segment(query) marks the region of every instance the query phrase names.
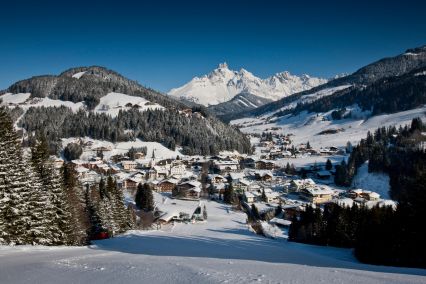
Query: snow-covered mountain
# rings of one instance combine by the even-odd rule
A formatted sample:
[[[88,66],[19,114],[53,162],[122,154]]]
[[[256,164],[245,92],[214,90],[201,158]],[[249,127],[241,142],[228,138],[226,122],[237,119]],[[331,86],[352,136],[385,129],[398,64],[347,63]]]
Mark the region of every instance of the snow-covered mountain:
[[[293,75],[286,71],[274,75],[265,79],[258,78],[250,72],[244,69],[237,71],[229,70],[227,63],[222,63],[209,74],[201,77],[196,77],[186,84],[180,87],[171,90],[167,93],[174,97],[208,106],[216,105],[230,101],[236,96],[240,94],[248,94],[259,97],[267,101],[274,101],[298,92],[310,89],[313,87],[326,83],[328,80],[304,75],[299,76]]]

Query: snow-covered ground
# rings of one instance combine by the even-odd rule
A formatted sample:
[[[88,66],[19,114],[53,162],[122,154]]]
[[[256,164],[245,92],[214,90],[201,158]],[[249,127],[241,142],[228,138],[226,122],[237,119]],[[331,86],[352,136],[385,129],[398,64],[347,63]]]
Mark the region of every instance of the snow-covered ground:
[[[90,149],[94,149],[98,147],[106,147],[110,149],[110,151],[104,151],[104,158],[108,159],[112,156],[120,154],[124,154],[128,152],[132,147],[135,148],[147,147],[147,154],[146,158],[151,158],[154,150],[155,158],[160,159],[164,159],[175,158],[178,156],[182,157],[183,155],[178,151],[173,151],[169,149],[161,144],[157,142],[149,142],[138,139],[134,141],[122,142],[114,143],[107,141],[97,140],[87,137],[83,138],[63,138],[62,141],[63,148],[71,142],[78,143],[81,139],[84,143],[91,142],[92,144],[89,149],[85,149],[84,150],[81,159],[88,159],[97,153]]]
[[[95,108],[93,112],[100,113],[105,113],[111,115],[112,117],[116,117],[120,110],[128,110],[135,106],[137,106],[140,111],[144,111],[150,109],[163,109],[165,108],[155,103],[151,103],[147,100],[141,97],[132,96],[120,93],[116,93],[112,92],[114,93],[109,93],[105,96],[101,97],[100,102]],[[125,106],[130,103],[133,106]]]
[[[73,103],[75,102],[51,99],[46,97],[42,98],[30,98],[31,93],[20,93],[16,94],[6,93],[0,97],[3,104],[18,105],[26,112],[30,107],[57,107],[62,106],[69,107],[72,111],[76,112],[77,111],[84,106],[83,102]]]
[[[333,120],[328,120],[330,113],[311,113],[303,112],[295,116],[289,115],[284,116],[273,122],[268,121],[266,117],[254,118],[247,118],[236,120],[230,123],[241,126],[241,130],[246,133],[261,133],[265,131],[273,131],[286,134],[291,133],[295,135],[291,137],[295,145],[309,141],[311,145],[315,148],[334,146],[345,146],[348,140],[354,144],[358,143],[361,139],[366,137],[367,132],[376,130],[378,127],[396,125],[396,126],[410,124],[412,119],[416,117],[420,117],[424,120],[426,116],[426,106],[407,111],[390,114],[379,115],[368,118]],[[323,130],[339,129],[340,132],[333,134],[317,135]],[[362,117],[362,113],[354,111],[354,116]],[[272,130],[272,128],[277,128],[280,130]]]
[[[348,249],[327,248],[286,242],[282,240],[269,239],[256,235],[249,231],[245,223],[246,217],[243,213],[230,211],[228,206],[207,200],[208,221],[204,223],[188,224],[181,223],[166,231],[133,231],[116,238],[97,242],[90,247],[61,247],[57,248],[39,247],[0,247],[0,274],[2,283],[227,283],[406,283],[426,283],[426,270],[366,265],[356,261]]]
[[[116,117],[120,110],[128,110],[136,107],[140,111],[145,111],[149,109],[164,109],[164,107],[158,104],[149,102],[149,101],[143,98],[120,93],[116,93],[112,92],[100,98],[100,103],[95,107],[94,112],[99,113],[104,113]],[[85,105],[84,102],[75,102],[52,99],[47,97],[41,98],[30,98],[31,94],[29,93],[19,93],[17,94],[7,93],[0,96],[2,104],[21,107],[25,112],[31,107],[57,107],[62,106],[69,107],[73,112],[77,112],[81,108],[85,109]],[[81,76],[85,73],[84,72],[80,72]]]
[[[373,192],[379,193],[382,199],[390,199],[389,193],[390,187],[389,180],[389,176],[384,173],[368,173],[368,161],[358,169],[357,174],[354,178],[353,183],[352,181],[352,186],[356,188],[361,188],[365,190],[375,191]]]

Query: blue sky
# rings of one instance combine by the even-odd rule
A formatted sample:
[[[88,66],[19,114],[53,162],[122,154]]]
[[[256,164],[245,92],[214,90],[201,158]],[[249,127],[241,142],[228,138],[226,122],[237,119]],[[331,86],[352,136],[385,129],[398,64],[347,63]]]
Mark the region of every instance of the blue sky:
[[[361,1],[283,1],[220,0],[212,1],[143,1],[95,1],[17,1],[2,2],[0,33],[0,89],[4,89],[14,82],[34,75],[57,74],[71,67],[94,65],[101,65],[114,70],[149,87],[162,91],[181,85],[195,76],[207,73],[213,69],[221,62],[226,61],[233,70],[244,68],[262,78],[284,70],[297,74],[305,73],[316,76],[328,77],[345,72],[351,72],[377,59],[402,53],[408,48],[426,45],[426,1],[407,0],[403,1]]]

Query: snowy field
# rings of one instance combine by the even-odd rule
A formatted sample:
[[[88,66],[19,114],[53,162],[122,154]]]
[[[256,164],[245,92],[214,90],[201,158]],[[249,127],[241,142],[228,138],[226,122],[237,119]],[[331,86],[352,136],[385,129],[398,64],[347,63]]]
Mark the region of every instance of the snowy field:
[[[309,141],[312,147],[316,148],[334,146],[345,146],[348,140],[355,145],[362,139],[366,137],[368,131],[373,131],[379,127],[386,126],[397,125],[395,126],[410,124],[413,118],[419,117],[425,120],[426,106],[403,112],[375,116],[367,119],[363,118],[355,119],[327,120],[332,112],[326,113],[309,113],[303,112],[295,116],[287,115],[274,122],[268,122],[267,117],[253,118],[245,118],[232,121],[232,124],[242,126],[241,131],[248,133],[261,133],[265,131],[274,131],[270,129],[276,127],[280,129],[274,132],[286,134],[291,133],[295,135],[291,137],[295,145]],[[335,134],[317,135],[323,130],[340,129],[341,131]],[[364,114],[354,112],[354,116],[358,115],[361,116]]]
[[[249,231],[245,222],[246,214],[230,211],[228,206],[214,202],[206,202],[209,217],[208,222],[195,224],[178,224],[166,231],[133,231],[116,238],[97,242],[90,247],[62,247],[58,248],[38,247],[0,247],[0,274],[2,283],[227,283],[426,283],[426,270],[366,265],[358,263],[352,255],[350,250],[312,246],[270,239],[255,235]],[[196,205],[191,202],[190,206]]]

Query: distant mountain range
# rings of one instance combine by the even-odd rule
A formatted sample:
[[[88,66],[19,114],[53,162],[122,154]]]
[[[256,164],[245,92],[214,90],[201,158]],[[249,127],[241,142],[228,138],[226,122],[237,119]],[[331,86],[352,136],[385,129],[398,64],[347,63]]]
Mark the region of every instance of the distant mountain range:
[[[190,102],[208,106],[213,113],[219,115],[251,109],[264,105],[265,103],[272,102],[295,93],[310,89],[313,87],[326,83],[326,79],[317,78],[306,75],[297,76],[293,75],[288,72],[282,72],[265,79],[258,78],[248,71],[244,69],[237,71],[229,70],[227,63],[222,63],[210,73],[201,77],[196,77],[186,84],[180,87],[170,90],[168,94],[185,102]]]

